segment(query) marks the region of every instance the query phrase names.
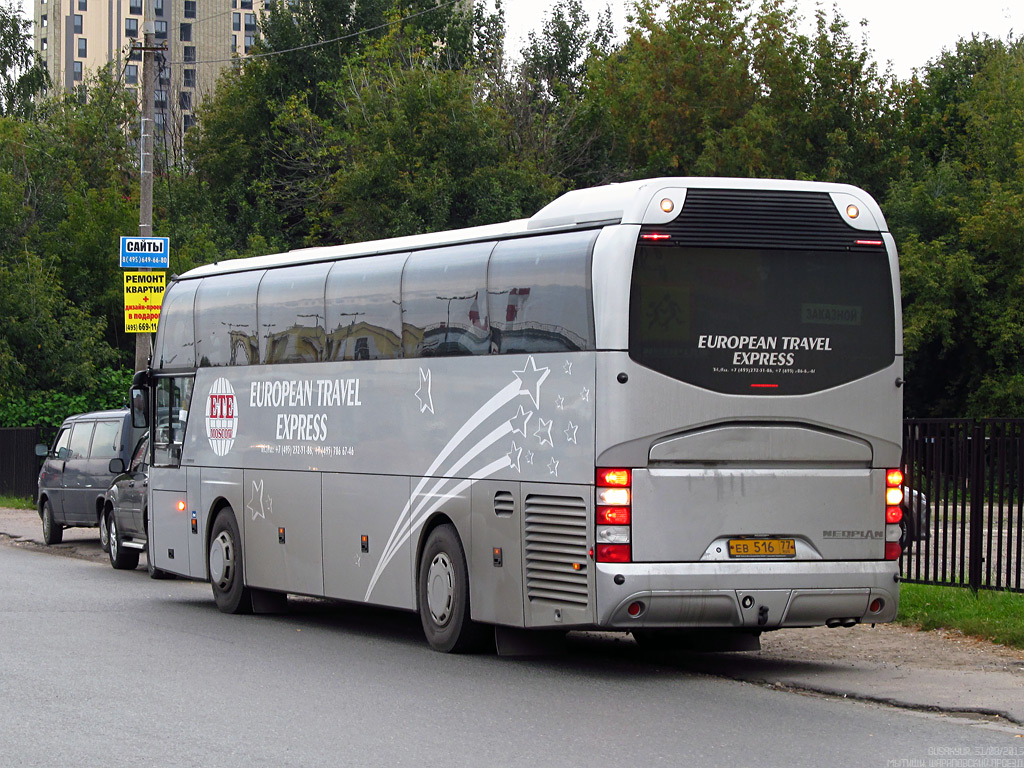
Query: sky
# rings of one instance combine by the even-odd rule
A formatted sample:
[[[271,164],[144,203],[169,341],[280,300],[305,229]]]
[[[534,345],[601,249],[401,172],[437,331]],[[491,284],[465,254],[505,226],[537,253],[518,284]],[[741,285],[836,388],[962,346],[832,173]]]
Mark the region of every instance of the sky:
[[[834,0],[836,6],[850,24],[851,37],[856,41],[861,36],[860,19],[867,19],[868,44],[883,70],[887,61],[892,61],[894,75],[907,79],[914,69],[939,55],[944,48],[953,50],[957,40],[975,33],[1006,39],[1012,29],[1018,38],[1024,31],[1024,2],[1020,0],[930,0]],[[504,0],[507,29],[508,50],[518,52],[529,31],[540,29],[543,17],[552,4],[549,0]],[[625,26],[625,15],[630,0],[581,0],[592,21],[607,4],[612,8],[616,33],[621,36]],[[799,12],[807,19],[806,33],[812,30],[815,10],[818,4],[815,0],[797,0]],[[822,5],[831,12],[833,0],[827,0]]]

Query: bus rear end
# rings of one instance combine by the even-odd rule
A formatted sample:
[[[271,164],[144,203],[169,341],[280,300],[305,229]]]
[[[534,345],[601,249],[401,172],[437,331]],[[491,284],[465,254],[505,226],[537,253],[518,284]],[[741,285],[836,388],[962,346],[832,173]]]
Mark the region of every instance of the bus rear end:
[[[892,621],[898,605],[902,345],[896,251],[879,209],[866,193],[848,186],[799,183],[676,179],[649,184],[650,201],[604,233],[594,256],[595,314],[599,342],[594,523],[598,625],[631,630],[718,628],[752,632],[789,627]]]

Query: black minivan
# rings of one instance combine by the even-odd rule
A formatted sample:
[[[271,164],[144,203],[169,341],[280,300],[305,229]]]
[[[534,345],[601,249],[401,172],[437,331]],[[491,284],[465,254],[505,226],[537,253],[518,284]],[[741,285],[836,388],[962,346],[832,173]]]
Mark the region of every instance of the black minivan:
[[[105,494],[116,474],[110,471],[111,458],[120,458],[126,466],[144,429],[133,429],[130,409],[121,409],[74,415],[64,421],[51,447],[36,445],[36,454],[45,457],[38,479],[37,508],[42,522],[43,540],[47,545],[61,543],[65,527],[99,527],[102,547],[106,550],[108,539],[103,512]]]

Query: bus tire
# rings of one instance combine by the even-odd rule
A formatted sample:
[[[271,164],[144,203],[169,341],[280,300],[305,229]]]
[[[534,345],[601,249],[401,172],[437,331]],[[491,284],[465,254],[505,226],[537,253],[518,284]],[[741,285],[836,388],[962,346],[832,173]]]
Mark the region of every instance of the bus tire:
[[[486,629],[470,620],[469,581],[464,550],[453,525],[443,524],[430,531],[420,558],[418,585],[418,608],[425,636],[431,647],[440,652],[465,653],[482,648],[486,635]]]
[[[218,514],[212,527],[208,558],[209,572],[214,598],[219,610],[229,614],[245,614],[253,612],[250,591],[244,584],[244,576],[242,562],[242,546],[240,532],[231,507],[225,507]]]
[[[48,498],[43,503],[42,516],[42,530],[43,540],[46,545],[50,545],[61,544],[63,537],[63,526],[54,521],[52,507]]]
[[[139,558],[139,552],[135,550],[127,550],[122,546],[113,511],[107,513],[108,547],[108,555],[112,568],[120,570],[133,570],[138,566]]]

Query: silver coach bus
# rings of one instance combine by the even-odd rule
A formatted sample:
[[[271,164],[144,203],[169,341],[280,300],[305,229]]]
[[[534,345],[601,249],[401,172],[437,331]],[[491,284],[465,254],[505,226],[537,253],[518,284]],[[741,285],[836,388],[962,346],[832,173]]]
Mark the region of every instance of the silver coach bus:
[[[147,396],[152,438],[149,550],[156,569],[211,582],[216,603],[226,612],[279,610],[287,594],[318,596],[418,611],[429,643],[440,651],[468,650],[494,631],[500,648],[533,630],[601,629],[633,632],[643,643],[714,637],[715,648],[756,648],[762,630],[891,621],[898,605],[902,336],[896,249],[879,208],[867,193],[846,184],[668,177],[569,192],[526,221],[225,262],[196,268],[169,283],[150,368],[135,381]]]

